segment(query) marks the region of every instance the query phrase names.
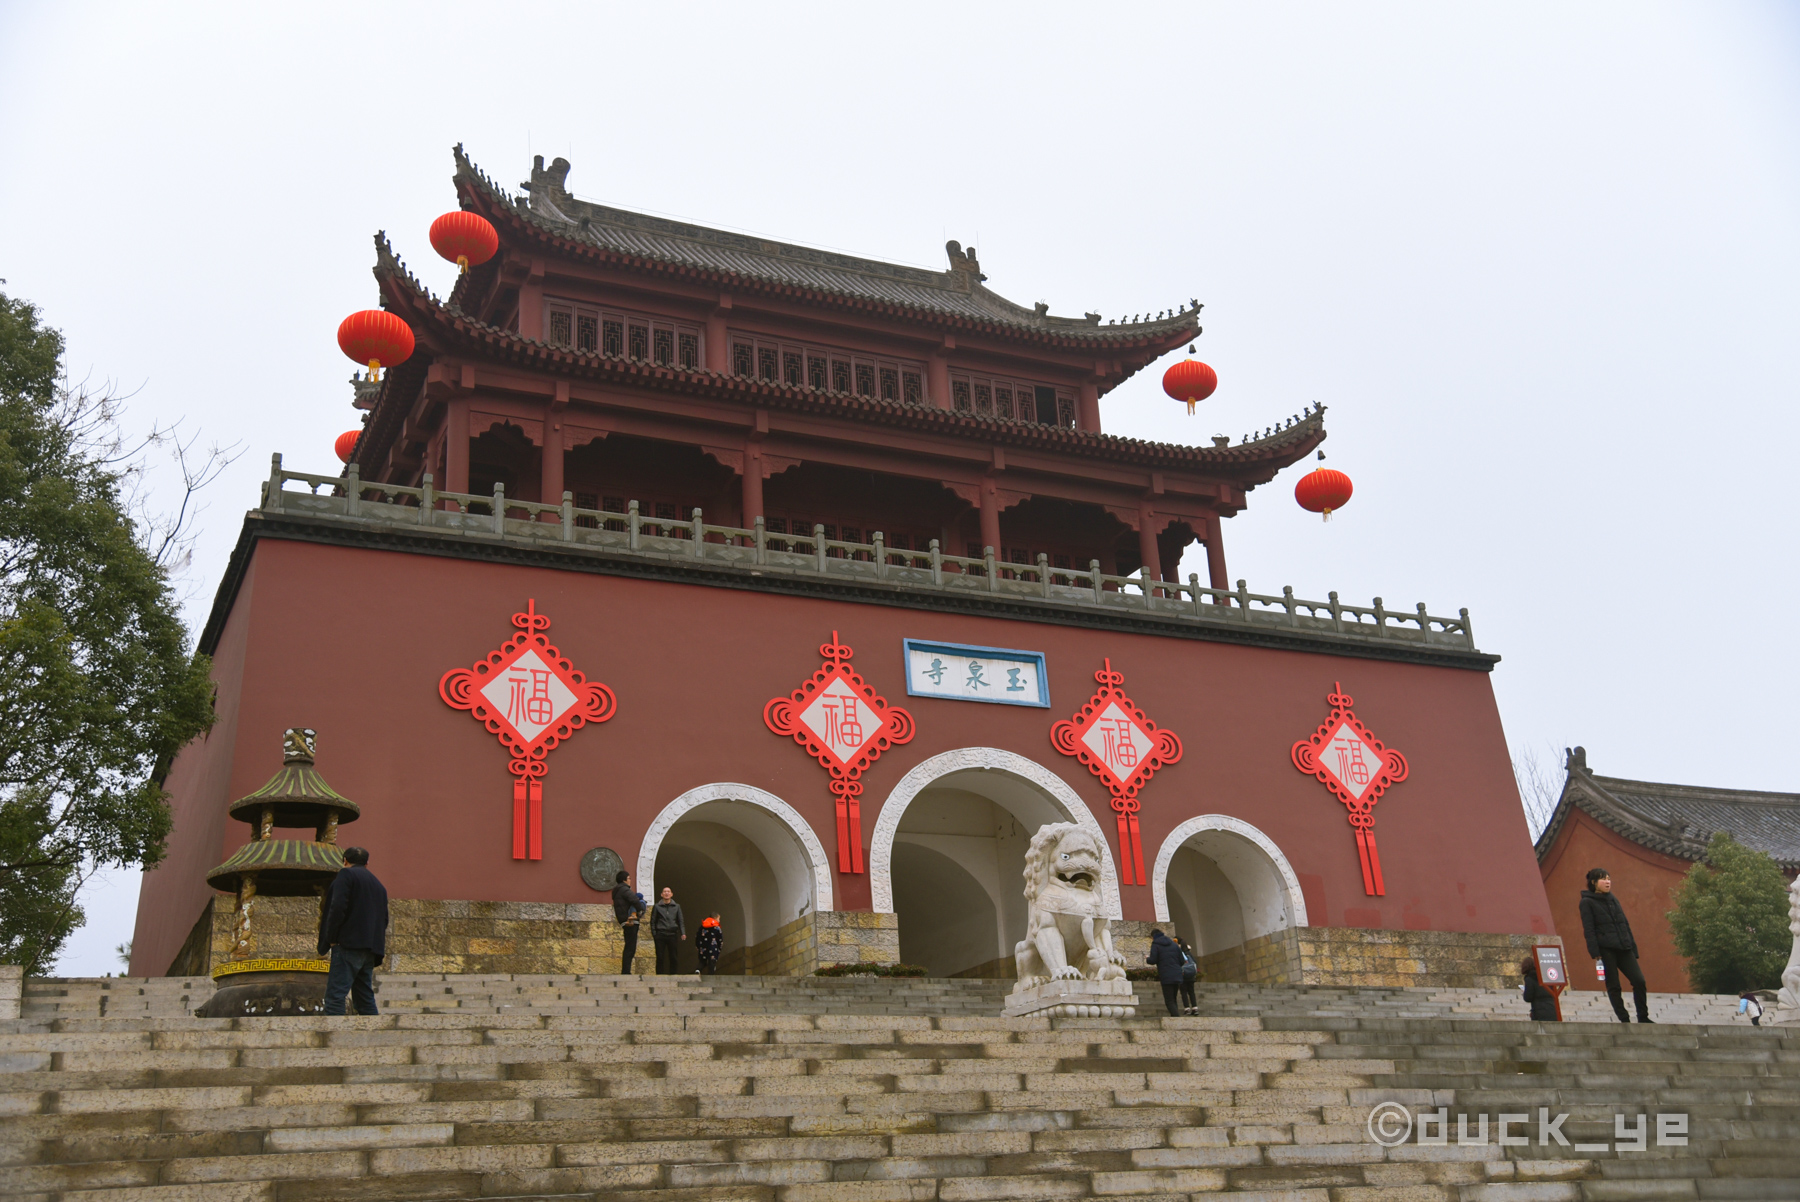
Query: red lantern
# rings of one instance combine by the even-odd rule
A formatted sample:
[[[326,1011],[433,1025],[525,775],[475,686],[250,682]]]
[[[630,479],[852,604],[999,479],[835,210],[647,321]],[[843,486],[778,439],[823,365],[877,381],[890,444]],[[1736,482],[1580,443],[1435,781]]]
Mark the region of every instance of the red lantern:
[[[1163,386],[1167,394],[1174,399],[1186,401],[1189,415],[1194,414],[1196,402],[1209,398],[1217,388],[1218,381],[1216,373],[1208,364],[1191,359],[1187,359],[1170,367],[1163,376]]]
[[[415,344],[414,335],[406,322],[399,317],[383,310],[365,310],[350,315],[340,324],[337,334],[338,343],[343,352],[354,361],[368,364],[371,381],[379,381],[382,366],[393,367],[403,362],[412,354]]]
[[[342,434],[335,440],[334,447],[335,452],[342,462],[349,463],[361,434],[361,430],[352,430]]]
[[[471,266],[483,263],[493,257],[498,249],[498,235],[493,225],[478,214],[462,211],[454,211],[438,217],[430,226],[429,237],[432,246],[441,257],[457,263],[461,273],[466,274]]]
[[[1349,476],[1336,470],[1320,468],[1299,479],[1294,496],[1301,507],[1311,512],[1321,512],[1327,521],[1332,511],[1341,508],[1352,496],[1353,486]]]

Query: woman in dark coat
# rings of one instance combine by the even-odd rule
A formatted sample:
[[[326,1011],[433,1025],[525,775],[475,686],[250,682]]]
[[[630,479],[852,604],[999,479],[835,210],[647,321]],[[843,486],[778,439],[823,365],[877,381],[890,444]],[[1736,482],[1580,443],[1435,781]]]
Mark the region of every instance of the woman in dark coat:
[[[1178,997],[1183,982],[1185,959],[1178,944],[1158,928],[1152,931],[1150,950],[1146,962],[1156,967],[1169,1016],[1180,1016]]]
[[[1530,1006],[1530,1019],[1534,1021],[1559,1021],[1554,993],[1541,985],[1535,956],[1526,956],[1521,963],[1521,969],[1524,979],[1523,996]]]
[[[1618,1020],[1623,1023],[1630,1021],[1622,999],[1621,978],[1631,981],[1638,1023],[1652,1022],[1648,1014],[1646,981],[1637,959],[1637,945],[1621,905],[1613,893],[1609,874],[1601,867],[1587,872],[1588,889],[1581,893],[1579,909],[1588,954],[1602,961],[1605,971],[1605,987]]]

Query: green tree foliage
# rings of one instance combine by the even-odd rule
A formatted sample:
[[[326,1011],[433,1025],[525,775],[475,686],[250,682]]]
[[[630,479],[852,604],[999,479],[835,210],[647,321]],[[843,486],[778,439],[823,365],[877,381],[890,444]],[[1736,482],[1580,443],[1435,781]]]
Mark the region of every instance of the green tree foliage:
[[[1699,992],[1736,994],[1750,988],[1777,988],[1792,945],[1788,914],[1788,883],[1773,857],[1738,844],[1730,835],[1720,831],[1711,838],[1704,861],[1694,863],[1675,895],[1675,908],[1667,913],[1677,950],[1687,959],[1691,987]]]
[[[133,522],[125,492],[133,468],[119,452],[114,400],[61,386],[62,336],[41,325],[36,307],[0,293],[0,962],[24,964],[28,973],[43,971],[82,918],[75,894],[97,866],[154,865],[161,857],[172,819],[157,777],[180,747],[212,724],[210,663],[191,653],[159,553],[172,545],[165,526],[160,550],[150,548],[156,523]]]

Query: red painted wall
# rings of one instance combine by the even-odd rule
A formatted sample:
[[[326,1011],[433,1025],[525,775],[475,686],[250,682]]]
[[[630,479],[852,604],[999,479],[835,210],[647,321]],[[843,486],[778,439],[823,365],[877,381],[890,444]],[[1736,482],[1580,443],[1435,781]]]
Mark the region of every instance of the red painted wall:
[[[1604,990],[1587,958],[1579,910],[1580,893],[1586,888],[1586,872],[1596,866],[1607,870],[1639,947],[1639,960],[1649,990],[1661,992],[1689,992],[1685,958],[1676,951],[1666,914],[1673,906],[1673,892],[1681,883],[1692,863],[1645,848],[1608,829],[1580,809],[1572,808],[1540,868],[1560,936],[1571,960],[1570,980],[1574,989]]]
[[[193,880],[247,839],[248,827],[221,820],[228,801],[256,789],[277,769],[282,729],[303,724],[318,729],[320,771],[364,813],[339,839],[371,848],[372,866],[397,898],[597,902],[576,871],[582,853],[603,843],[633,865],[645,827],[669,800],[701,784],[731,780],[770,790],[807,816],[825,847],[835,847],[835,821],[825,770],[761,722],[765,702],[796,687],[819,663],[818,646],[837,630],[871,685],[916,716],[916,738],[888,752],[863,778],[865,840],[889,791],[920,760],[963,746],[997,746],[1043,763],[1080,793],[1110,836],[1116,827],[1107,792],[1082,765],[1053,751],[1047,731],[1088,699],[1103,657],[1110,657],[1137,703],[1184,740],[1184,760],[1159,772],[1141,796],[1146,861],[1178,822],[1202,813],[1229,814],[1257,826],[1282,849],[1303,882],[1311,924],[1549,934],[1551,914],[1525,824],[1488,675],[1477,672],[405,554],[262,540],[226,633],[244,647],[219,656],[221,722],[209,741],[185,749],[170,777],[179,819],[168,864],[145,875],[134,971],[162,971],[185,938],[205,894]],[[511,779],[498,741],[436,694],[443,672],[468,666],[506,639],[527,597],[554,620],[548,636],[578,667],[617,692],[618,716],[580,731],[548,757],[543,861],[510,859]],[[1352,830],[1340,802],[1290,763],[1290,748],[1328,716],[1327,692],[1340,680],[1373,733],[1408,756],[1412,775],[1384,796],[1374,811],[1387,897],[1364,897]],[[902,637],[1036,650],[1047,654],[1053,709],[971,704],[905,695]],[[838,909],[867,909],[869,878],[838,875]],[[1122,888],[1126,919],[1153,918],[1150,887]],[[243,689],[225,687],[240,661]]]

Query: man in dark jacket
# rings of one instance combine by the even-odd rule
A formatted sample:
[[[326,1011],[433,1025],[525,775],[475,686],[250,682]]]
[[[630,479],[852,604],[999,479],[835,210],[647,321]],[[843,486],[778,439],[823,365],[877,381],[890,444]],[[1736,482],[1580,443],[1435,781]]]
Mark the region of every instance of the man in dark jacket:
[[[672,975],[677,973],[677,940],[686,941],[685,922],[681,907],[673,899],[672,887],[663,887],[658,903],[653,907],[651,917],[651,930],[656,950],[656,971],[658,975]]]
[[[345,867],[332,879],[323,908],[317,951],[321,955],[330,954],[330,965],[324,1001],[326,1015],[345,1015],[346,994],[351,994],[356,1014],[377,1015],[373,981],[373,969],[385,959],[385,936],[389,920],[387,893],[382,883],[367,869],[368,850],[353,846],[343,852]]]
[[[1581,893],[1580,914],[1588,954],[1600,960],[1604,966],[1606,991],[1619,1021],[1626,1024],[1630,1021],[1622,999],[1621,974],[1631,981],[1639,1023],[1653,1022],[1648,1016],[1646,982],[1637,960],[1637,948],[1628,921],[1618,900],[1612,893],[1612,883],[1606,870],[1596,867],[1587,873],[1588,889]]]
[[[1145,962],[1156,967],[1166,1005],[1170,1016],[1179,1016],[1178,996],[1183,984],[1186,960],[1179,945],[1159,929],[1153,929],[1150,950]]]
[[[615,916],[622,928],[624,938],[622,960],[621,975],[632,975],[637,943],[640,932],[641,919],[646,910],[641,895],[634,890],[630,872],[621,869],[616,875],[616,881],[612,893]]]

